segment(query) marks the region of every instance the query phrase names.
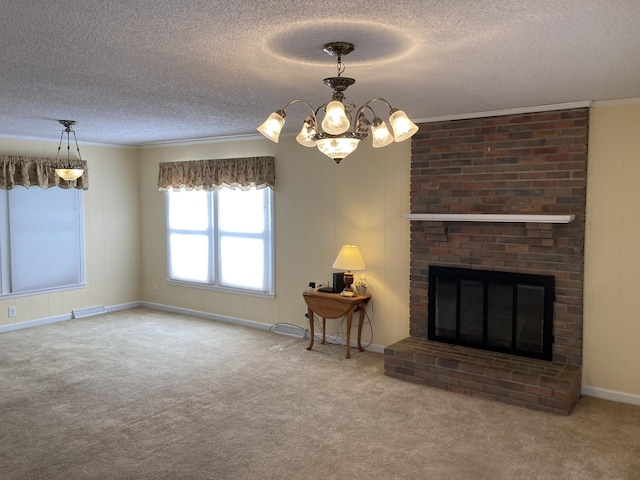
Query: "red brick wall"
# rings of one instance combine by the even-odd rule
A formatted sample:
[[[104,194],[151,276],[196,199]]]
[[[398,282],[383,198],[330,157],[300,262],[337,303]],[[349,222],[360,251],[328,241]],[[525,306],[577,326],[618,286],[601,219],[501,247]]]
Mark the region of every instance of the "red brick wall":
[[[439,265],[551,275],[556,277],[556,301],[554,307],[554,334],[553,361],[580,366],[582,352],[583,258],[586,190],[587,150],[589,109],[574,109],[422,124],[419,131],[412,139],[411,188],[411,213],[574,214],[576,219],[568,224],[445,222],[411,221],[411,280],[410,335],[416,337],[427,338],[428,265]]]

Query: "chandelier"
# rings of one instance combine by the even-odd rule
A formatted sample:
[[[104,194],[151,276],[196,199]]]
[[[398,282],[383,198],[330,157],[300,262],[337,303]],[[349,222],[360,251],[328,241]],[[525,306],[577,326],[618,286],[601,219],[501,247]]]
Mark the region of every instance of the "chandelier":
[[[79,178],[84,172],[85,168],[81,166],[82,161],[75,131],[74,131],[73,126],[77,122],[73,120],[59,120],[57,121],[65,127],[62,131],[56,157],[56,163],[53,167],[57,175],[64,180],[69,181],[73,181]],[[70,157],[70,134],[73,133],[73,134],[79,161],[75,163],[72,163]],[[59,159],[60,152],[62,145],[63,139],[65,132],[67,136],[67,158],[66,163],[62,163]]]
[[[330,87],[333,93],[331,101],[315,109],[304,99],[292,99],[283,109],[272,113],[264,123],[257,128],[259,132],[277,144],[280,134],[285,123],[286,111],[292,104],[300,102],[308,106],[310,110],[296,139],[304,147],[316,147],[324,154],[338,163],[356,149],[361,141],[371,134],[373,148],[385,147],[394,141],[399,142],[406,140],[417,132],[418,128],[403,111],[392,107],[388,101],[379,97],[372,98],[357,110],[354,104],[345,102],[344,90],[355,83],[355,79],[341,76],[345,69],[341,57],[354,51],[354,45],[346,42],[334,42],[324,45],[324,51],[331,56],[337,57],[337,76],[323,79],[324,84]],[[389,120],[391,131],[385,122],[376,115],[371,105],[375,102],[385,103],[389,109]],[[320,111],[324,112],[322,123],[318,124],[318,115]]]

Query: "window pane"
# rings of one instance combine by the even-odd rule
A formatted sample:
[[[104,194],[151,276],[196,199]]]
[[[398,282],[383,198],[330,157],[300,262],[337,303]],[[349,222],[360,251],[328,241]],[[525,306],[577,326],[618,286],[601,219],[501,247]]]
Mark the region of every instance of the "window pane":
[[[209,254],[210,250],[208,236],[204,235],[194,235],[172,234],[169,236],[170,250],[170,257],[169,274],[170,278],[178,280],[186,280],[204,283],[209,281]]]
[[[192,190],[193,191],[178,191],[168,190],[168,222],[169,228],[176,230],[188,230],[205,231],[209,226],[208,201],[209,192]]]
[[[80,191],[73,189],[50,188],[44,190],[38,187],[26,188],[20,186],[8,191],[8,199],[10,226],[9,230],[11,273],[11,292],[20,292],[75,285],[82,283],[83,279],[82,249],[83,245],[82,208],[82,196]]]
[[[210,285],[266,293],[273,293],[272,240],[272,220],[273,191],[268,188],[263,189],[237,190],[224,188],[216,191],[167,191],[167,235],[170,279],[189,281]]]
[[[265,263],[264,252],[264,241],[257,239],[251,239],[232,237],[221,237],[221,281],[224,286],[233,286],[256,289],[256,290],[265,291],[264,270]]]
[[[259,233],[263,232],[265,227],[265,195],[268,189],[258,190],[254,189],[243,191],[224,188],[218,191],[219,207],[218,211],[219,215],[219,227],[221,231],[228,232]]]

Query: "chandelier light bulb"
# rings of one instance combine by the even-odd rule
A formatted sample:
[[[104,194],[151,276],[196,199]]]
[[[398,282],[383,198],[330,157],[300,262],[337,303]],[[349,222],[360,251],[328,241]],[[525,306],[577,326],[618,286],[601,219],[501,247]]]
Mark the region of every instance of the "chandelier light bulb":
[[[64,180],[69,181],[73,181],[79,178],[84,173],[84,169],[64,168],[58,168],[54,170],[58,176]]]
[[[342,102],[333,99],[326,107],[326,113],[322,123],[322,129],[327,133],[334,135],[339,135],[347,131],[351,125],[345,112],[345,108]]]
[[[384,147],[388,145],[394,141],[394,138],[389,131],[385,122],[377,118],[373,122],[371,129],[372,133],[372,146],[375,148],[379,148]]]
[[[317,147],[321,152],[338,163],[352,152],[356,150],[360,141],[359,139],[347,137],[330,137],[328,138],[322,138],[317,141]]]
[[[394,133],[395,142],[400,142],[409,138],[419,130],[418,126],[413,123],[408,117],[404,111],[395,109],[391,114],[389,119]]]
[[[280,111],[271,114],[266,121],[256,129],[267,138],[274,142],[274,143],[278,143],[280,134],[284,125],[285,121],[284,116],[284,112]]]
[[[312,122],[307,119],[304,123],[301,130],[296,138],[297,142],[303,146],[308,147],[316,147],[316,142],[313,138],[317,133],[315,128]]]

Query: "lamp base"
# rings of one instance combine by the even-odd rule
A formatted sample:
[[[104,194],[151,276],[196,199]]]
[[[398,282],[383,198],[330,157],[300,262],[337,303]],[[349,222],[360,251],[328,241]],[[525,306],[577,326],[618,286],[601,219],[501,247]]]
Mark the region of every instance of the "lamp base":
[[[349,270],[344,273],[344,278],[343,276],[345,286],[343,290],[340,294],[341,296],[350,297],[356,296],[356,294],[353,290],[352,288],[353,280],[353,273]]]

